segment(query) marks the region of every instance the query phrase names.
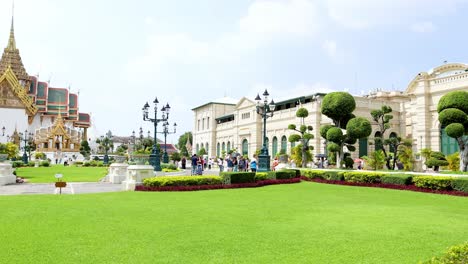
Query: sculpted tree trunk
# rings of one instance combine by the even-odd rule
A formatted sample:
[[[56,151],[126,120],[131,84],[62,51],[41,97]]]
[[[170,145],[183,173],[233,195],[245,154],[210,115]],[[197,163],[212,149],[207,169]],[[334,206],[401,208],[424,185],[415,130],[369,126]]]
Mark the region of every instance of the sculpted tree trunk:
[[[468,137],[464,138],[466,139],[460,138],[457,139],[457,140],[459,144],[460,152],[460,171],[465,172],[467,172],[468,170]]]

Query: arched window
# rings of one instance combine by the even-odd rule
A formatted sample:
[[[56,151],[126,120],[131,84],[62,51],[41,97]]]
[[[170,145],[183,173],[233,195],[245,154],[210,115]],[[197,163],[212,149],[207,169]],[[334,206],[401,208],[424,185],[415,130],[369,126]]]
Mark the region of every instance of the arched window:
[[[202,150],[204,148],[204,144],[202,142],[201,147]]]
[[[272,157],[275,157],[278,151],[278,141],[277,137],[273,137],[272,148]]]
[[[367,138],[362,138],[360,139],[359,140],[359,157],[366,156],[368,155],[367,148],[368,150],[368,142]]]
[[[198,153],[200,148],[199,149],[199,145],[197,142],[196,147],[196,153]]]
[[[392,132],[389,136],[389,138],[396,138],[397,136],[398,135],[394,132]],[[389,149],[391,153],[394,153],[395,149],[392,145],[390,145]]]
[[[248,155],[248,140],[246,139],[245,138],[242,142],[242,155]]]
[[[382,135],[380,131],[377,131],[374,135],[375,147],[375,151],[382,150],[383,148]]]
[[[230,141],[228,141],[227,146],[227,151],[228,153],[231,149],[231,145]]]
[[[224,141],[222,144],[222,152],[225,152],[226,150],[226,146]]]
[[[220,144],[218,141],[216,150],[217,156],[218,157],[220,157]]]
[[[209,144],[207,143],[204,145],[206,146],[205,151],[206,149],[206,153],[209,157]]]
[[[283,136],[281,139],[281,152],[286,154],[287,146],[287,140],[286,136]]]

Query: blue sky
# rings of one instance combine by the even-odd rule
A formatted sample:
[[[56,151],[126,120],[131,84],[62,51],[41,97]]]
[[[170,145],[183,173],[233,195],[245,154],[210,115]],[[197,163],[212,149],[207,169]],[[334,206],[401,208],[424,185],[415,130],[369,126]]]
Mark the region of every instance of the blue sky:
[[[440,65],[444,62],[468,62],[466,25],[468,21],[468,0],[395,0],[391,1],[361,0],[243,0],[229,1],[213,0],[135,1],[47,0],[15,0],[15,31],[17,44],[29,75],[39,74],[41,80],[50,80],[53,87],[70,87],[73,92],[80,91],[80,111],[92,113],[98,134],[110,130],[119,135],[128,135],[142,125],[146,131],[153,128],[151,123],[141,121],[141,107],[156,96],[162,102],[168,102],[172,107],[171,121],[179,124],[178,133],[167,138],[171,142],[176,142],[179,134],[193,129],[192,108],[225,95],[238,99],[244,96],[253,97],[267,87],[275,100],[297,95],[337,90],[359,95],[378,88],[386,90],[404,90],[417,73]],[[11,17],[11,1],[1,0],[0,5],[0,46],[6,47]]]

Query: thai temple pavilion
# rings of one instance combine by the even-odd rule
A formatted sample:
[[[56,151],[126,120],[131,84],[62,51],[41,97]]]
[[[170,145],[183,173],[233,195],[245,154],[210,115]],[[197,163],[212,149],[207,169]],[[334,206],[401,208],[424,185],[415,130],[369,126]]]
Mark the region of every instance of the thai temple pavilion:
[[[28,137],[35,145],[37,151],[53,153],[62,152],[79,152],[81,140],[87,138],[87,129],[91,125],[89,113],[79,113],[79,102],[78,94],[72,93],[66,88],[58,88],[50,87],[48,82],[42,82],[35,76],[30,76],[24,66],[15,40],[14,29],[14,22],[12,17],[10,33],[7,45],[3,52],[0,63],[0,142],[13,142],[22,148]]]

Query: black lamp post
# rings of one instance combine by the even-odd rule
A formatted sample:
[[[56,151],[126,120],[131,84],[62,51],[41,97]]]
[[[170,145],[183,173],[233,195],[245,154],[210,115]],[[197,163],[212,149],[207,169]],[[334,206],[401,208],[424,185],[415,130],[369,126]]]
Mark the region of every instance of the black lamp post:
[[[167,151],[167,136],[168,134],[172,134],[176,133],[176,128],[177,124],[175,123],[173,124],[174,128],[173,132],[170,132],[169,129],[169,122],[167,121],[163,123],[163,131],[159,133],[164,134],[164,144],[165,144],[163,156],[163,161],[164,163],[168,163],[169,161],[169,159]]]
[[[19,132],[20,140],[24,142],[23,152],[24,151],[22,158],[23,163],[26,164],[28,163],[28,158],[27,149],[30,148],[29,144],[28,144],[30,140],[33,135],[32,133],[28,133],[27,129],[26,131],[25,129],[24,133]]]
[[[160,154],[157,148],[157,126],[159,122],[166,122],[169,117],[169,113],[170,107],[168,103],[164,108],[163,106],[162,114],[162,118],[158,119],[157,117],[158,105],[159,101],[156,97],[154,101],[153,100],[154,106],[154,118],[150,118],[149,115],[149,110],[150,106],[147,101],[146,103],[143,107],[143,120],[146,121],[152,122],[154,125],[154,142],[152,152],[150,155],[150,159],[149,160],[150,164],[154,167],[154,171],[161,171],[160,158]]]
[[[266,119],[273,116],[274,111],[275,107],[275,103],[272,99],[270,103],[268,103],[268,97],[269,95],[266,89],[263,95],[264,97],[263,104],[261,103],[261,99],[258,93],[255,99],[257,102],[256,110],[258,114],[262,116],[263,120],[263,146],[261,150],[258,161],[258,172],[263,172],[270,171],[270,157],[268,152],[268,148],[266,145]]]
[[[109,148],[112,144],[112,132],[110,131],[108,131],[105,136],[101,136],[101,144],[104,148],[105,152],[104,159],[103,163],[106,164],[110,163],[109,162],[109,158],[108,153]]]

